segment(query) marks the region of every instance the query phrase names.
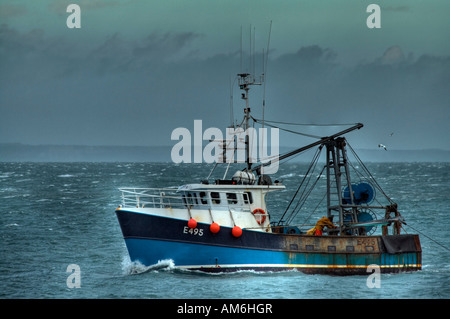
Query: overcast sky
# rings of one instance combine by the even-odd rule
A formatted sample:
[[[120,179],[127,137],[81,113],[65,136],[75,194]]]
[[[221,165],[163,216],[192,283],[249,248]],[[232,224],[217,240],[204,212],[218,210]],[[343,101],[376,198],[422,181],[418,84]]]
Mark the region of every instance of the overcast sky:
[[[87,145],[172,145],[171,132],[178,127],[192,128],[195,119],[203,119],[203,128],[216,127],[224,130],[230,123],[230,83],[240,71],[240,40],[242,27],[244,56],[242,72],[248,69],[249,30],[255,31],[255,66],[257,75],[262,72],[262,51],[267,48],[271,20],[272,28],[267,68],[265,116],[274,120],[304,123],[364,123],[364,128],[347,136],[354,148],[376,148],[380,142],[392,149],[418,149],[437,148],[450,150],[450,0],[400,1],[232,0],[149,1],[145,0],[41,0],[37,1],[1,0],[0,8],[0,143]],[[368,29],[366,7],[373,2],[381,6],[381,29]],[[81,29],[68,29],[66,8],[71,2],[81,6]],[[261,117],[263,87],[253,89],[252,111],[255,117]],[[233,91],[233,109],[236,118],[242,118],[243,104],[236,87]],[[295,127],[294,129],[319,135],[330,134],[315,128]],[[313,142],[313,139],[288,140],[283,136],[282,145]]]

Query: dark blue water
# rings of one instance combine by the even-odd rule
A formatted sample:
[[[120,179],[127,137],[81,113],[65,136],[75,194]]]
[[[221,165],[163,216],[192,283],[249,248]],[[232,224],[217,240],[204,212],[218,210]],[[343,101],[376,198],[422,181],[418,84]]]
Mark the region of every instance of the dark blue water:
[[[420,231],[423,254],[423,271],[411,273],[381,275],[381,288],[368,288],[367,276],[335,277],[320,275],[306,275],[296,271],[277,273],[240,272],[232,274],[207,274],[177,270],[169,260],[155,267],[145,267],[130,263],[114,211],[120,203],[119,187],[163,187],[198,181],[208,176],[210,166],[196,164],[184,165],[149,163],[0,163],[0,197],[2,210],[0,214],[0,298],[187,298],[266,298],[270,299],[315,298],[450,298],[449,271],[450,221],[449,217],[450,163],[372,163],[366,164],[385,191],[397,203],[410,228],[405,228],[410,234]],[[277,221],[308,166],[301,164],[290,164],[281,168],[278,175],[289,189],[268,198],[272,219]],[[69,288],[67,267],[74,263],[80,267],[80,288]],[[323,211],[311,216],[315,219],[323,215]],[[306,216],[298,215],[299,223]]]

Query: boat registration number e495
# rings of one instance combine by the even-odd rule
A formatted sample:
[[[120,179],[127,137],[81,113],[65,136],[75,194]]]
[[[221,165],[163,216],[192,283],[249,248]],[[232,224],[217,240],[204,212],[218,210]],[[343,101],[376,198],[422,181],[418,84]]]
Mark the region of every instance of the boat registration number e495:
[[[183,231],[184,234],[189,234],[199,236],[203,236],[203,229],[193,228],[187,227],[189,226],[184,226]]]

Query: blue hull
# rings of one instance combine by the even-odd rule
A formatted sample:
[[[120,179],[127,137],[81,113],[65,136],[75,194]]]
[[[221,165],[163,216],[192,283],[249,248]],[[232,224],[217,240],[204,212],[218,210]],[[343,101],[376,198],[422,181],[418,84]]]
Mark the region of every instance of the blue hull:
[[[148,266],[156,264],[162,260],[173,260],[176,267],[209,272],[224,272],[241,270],[278,271],[295,269],[307,273],[317,273],[335,275],[348,275],[367,274],[368,265],[378,265],[383,273],[421,270],[421,257],[420,244],[414,235],[400,235],[389,239],[378,236],[367,237],[362,239],[348,236],[314,236],[265,233],[245,230],[240,238],[232,237],[230,228],[222,227],[218,234],[211,233],[207,224],[198,224],[198,235],[186,231],[186,221],[129,212],[119,211],[117,213],[131,261],[137,261]],[[348,251],[350,246],[354,251]]]
[[[420,264],[415,253],[391,254],[352,255],[346,254],[304,253],[280,252],[276,251],[214,246],[156,240],[130,238],[125,240],[132,261],[138,261],[145,265],[153,265],[162,260],[172,260],[177,267],[208,272],[224,272],[242,270],[271,271],[297,270],[309,273],[319,273],[339,275],[352,274],[366,274],[368,265],[379,265],[381,272],[417,271]]]

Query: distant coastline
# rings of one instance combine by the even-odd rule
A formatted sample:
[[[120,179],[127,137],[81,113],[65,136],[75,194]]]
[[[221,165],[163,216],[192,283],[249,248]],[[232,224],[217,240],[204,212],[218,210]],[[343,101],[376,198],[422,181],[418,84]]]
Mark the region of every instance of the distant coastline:
[[[172,162],[170,157],[172,146],[97,146],[75,145],[30,145],[18,143],[0,143],[0,162]],[[429,149],[427,150],[390,150],[386,151],[379,149],[357,149],[356,152],[363,162],[450,162],[450,150]],[[309,155],[300,156],[292,160],[296,162],[310,161]],[[293,149],[291,148],[285,148],[281,147],[280,154]]]

